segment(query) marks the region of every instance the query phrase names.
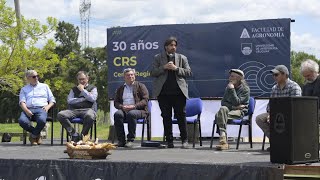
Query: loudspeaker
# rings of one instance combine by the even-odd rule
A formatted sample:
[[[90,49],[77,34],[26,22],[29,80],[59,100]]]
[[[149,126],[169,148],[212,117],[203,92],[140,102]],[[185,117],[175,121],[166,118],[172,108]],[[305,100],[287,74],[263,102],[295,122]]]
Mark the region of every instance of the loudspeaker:
[[[318,97],[278,97],[276,98],[270,98],[269,103],[270,107],[270,158],[272,163],[278,163],[293,164],[313,162],[319,161],[319,142],[318,101]]]

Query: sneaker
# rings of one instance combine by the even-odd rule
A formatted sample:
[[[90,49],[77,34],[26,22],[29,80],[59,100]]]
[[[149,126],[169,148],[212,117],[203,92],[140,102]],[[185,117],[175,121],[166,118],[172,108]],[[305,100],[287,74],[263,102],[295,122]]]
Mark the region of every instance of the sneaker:
[[[33,138],[31,134],[30,133],[29,140],[31,144],[31,146],[34,146],[38,145],[37,140],[37,138]]]
[[[40,135],[36,140],[38,141],[36,141],[38,145],[41,145],[42,143],[42,139]]]
[[[229,148],[229,144],[227,142],[226,136],[221,136],[220,139],[220,143],[219,141],[220,144],[216,146],[216,149],[219,150],[228,150]]]
[[[189,147],[188,142],[182,142],[182,144],[181,148],[184,149],[188,149]]]
[[[168,142],[167,144],[167,148],[174,148],[174,146],[173,142]]]
[[[133,142],[129,141],[125,144],[125,147],[129,148],[133,148],[134,145]]]

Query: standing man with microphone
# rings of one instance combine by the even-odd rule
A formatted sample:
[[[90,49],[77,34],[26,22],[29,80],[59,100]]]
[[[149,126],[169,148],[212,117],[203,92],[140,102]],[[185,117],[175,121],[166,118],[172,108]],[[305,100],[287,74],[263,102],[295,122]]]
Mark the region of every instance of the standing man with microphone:
[[[188,63],[187,57],[181,54],[176,53],[178,43],[176,37],[170,37],[165,41],[164,46],[165,52],[156,55],[154,61],[152,65],[151,76],[155,77],[153,88],[153,97],[157,97],[161,111],[161,115],[163,119],[164,131],[168,148],[174,148],[173,140],[172,127],[172,107],[174,110],[174,116],[177,118],[179,127],[182,144],[182,148],[188,148],[187,135],[186,110],[185,111],[186,104],[186,100],[189,96],[188,95],[188,86],[186,80],[187,77],[191,76],[191,70]]]

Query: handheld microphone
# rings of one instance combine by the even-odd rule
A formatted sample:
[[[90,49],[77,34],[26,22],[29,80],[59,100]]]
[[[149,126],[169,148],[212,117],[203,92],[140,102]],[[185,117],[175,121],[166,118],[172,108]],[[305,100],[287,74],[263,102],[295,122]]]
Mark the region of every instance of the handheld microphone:
[[[172,61],[173,62],[175,58],[175,55],[172,53],[170,53],[169,56],[169,62]]]

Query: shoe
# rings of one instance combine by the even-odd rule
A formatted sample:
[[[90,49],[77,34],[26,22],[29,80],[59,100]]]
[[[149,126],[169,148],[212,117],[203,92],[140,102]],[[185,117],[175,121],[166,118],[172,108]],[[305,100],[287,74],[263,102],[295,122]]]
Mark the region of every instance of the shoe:
[[[120,147],[125,147],[126,143],[124,142],[118,142],[118,144],[115,144],[115,146]]]
[[[184,149],[188,149],[189,147],[188,142],[182,142],[182,144],[181,148]]]
[[[30,133],[29,140],[31,144],[31,146],[37,146],[38,145],[37,140],[37,138],[33,138],[31,134]]]
[[[125,144],[125,147],[129,148],[133,148],[134,145],[133,142],[129,141]]]
[[[174,148],[174,146],[173,142],[168,142],[167,144],[167,148]]]
[[[220,139],[220,143],[219,141],[220,144],[216,146],[216,149],[219,150],[228,150],[229,148],[229,144],[227,142],[226,136],[221,136]]]
[[[269,146],[266,150],[267,150],[269,153],[271,148]]]
[[[81,139],[81,137],[79,133],[74,133],[71,137],[71,141],[76,142],[76,143],[80,141]]]
[[[42,139],[40,135],[37,139],[37,141],[36,141],[38,145],[41,145],[42,143]]]

